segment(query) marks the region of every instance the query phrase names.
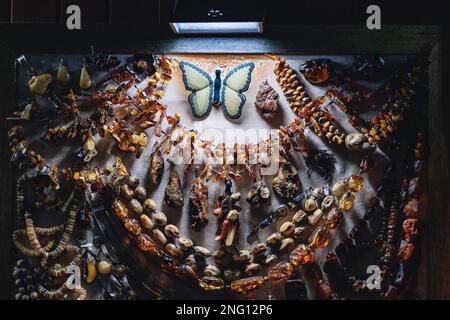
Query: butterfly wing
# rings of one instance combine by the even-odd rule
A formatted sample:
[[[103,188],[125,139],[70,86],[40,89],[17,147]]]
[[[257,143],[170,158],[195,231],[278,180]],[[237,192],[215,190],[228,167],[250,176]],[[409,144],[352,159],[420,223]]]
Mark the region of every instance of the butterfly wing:
[[[193,92],[189,96],[188,100],[190,104],[192,112],[195,118],[202,119],[206,118],[209,114],[211,110],[213,102],[214,86],[212,78],[203,70],[199,67],[191,63],[182,60],[179,64],[182,72],[182,77],[186,90]]]
[[[246,97],[242,93],[248,90],[251,80],[251,74],[256,65],[252,62],[247,62],[232,69],[225,77],[222,83],[221,92],[221,101],[222,109],[226,117],[230,119],[237,119],[241,116],[243,107],[246,101]]]

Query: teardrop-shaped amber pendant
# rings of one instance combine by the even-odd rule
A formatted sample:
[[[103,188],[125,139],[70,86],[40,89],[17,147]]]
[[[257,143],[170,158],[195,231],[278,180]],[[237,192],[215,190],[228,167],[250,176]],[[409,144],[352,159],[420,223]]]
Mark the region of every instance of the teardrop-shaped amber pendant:
[[[81,71],[79,85],[82,90],[86,90],[90,88],[92,85],[92,81],[86,66],[84,66]]]
[[[70,80],[70,74],[69,74],[67,66],[65,66],[64,64],[60,66],[57,71],[56,80],[59,84],[64,85],[66,85]]]
[[[355,198],[353,194],[349,191],[347,191],[341,198],[339,201],[339,208],[344,211],[348,211],[352,209],[354,200]]]

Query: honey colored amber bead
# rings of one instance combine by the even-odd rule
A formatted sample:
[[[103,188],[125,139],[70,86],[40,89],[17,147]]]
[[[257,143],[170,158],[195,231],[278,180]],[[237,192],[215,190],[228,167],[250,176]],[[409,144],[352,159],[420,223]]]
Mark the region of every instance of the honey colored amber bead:
[[[293,265],[297,266],[312,263],[314,260],[314,253],[312,249],[308,246],[304,244],[300,244],[291,252],[290,256],[290,260]]]
[[[220,278],[211,276],[204,276],[198,280],[199,285],[203,290],[207,291],[211,291],[223,289],[225,286],[224,280]]]
[[[239,279],[231,282],[231,290],[237,293],[243,294],[254,290],[258,288],[264,284],[264,278],[261,276],[256,276],[258,277],[254,277]]]
[[[362,189],[364,181],[363,177],[355,174],[351,176],[348,181],[348,188],[353,192],[358,192]]]
[[[320,227],[316,229],[311,237],[310,246],[313,248],[323,248],[327,246],[329,244],[330,234],[327,228],[325,227]]]
[[[142,232],[142,229],[137,220],[133,218],[126,218],[124,222],[124,225],[127,231],[131,234],[135,236],[139,236]]]
[[[124,205],[122,201],[118,200],[115,200],[113,204],[113,209],[116,216],[120,218],[118,219],[125,220],[127,217],[128,219],[128,210],[126,206]]]
[[[348,211],[352,209],[355,197],[354,196],[350,191],[347,191],[341,198],[339,201],[339,208],[344,211]]]
[[[332,208],[328,214],[326,222],[326,227],[331,230],[336,228],[340,226],[343,220],[343,214],[341,210],[337,208]]]
[[[293,265],[289,262],[285,261],[279,263],[270,269],[268,275],[268,279],[274,284],[286,281],[287,280],[291,277],[293,270]]]
[[[153,255],[159,256],[162,254],[161,253],[157,247],[156,243],[153,240],[148,234],[141,234],[137,239],[138,247],[141,251],[152,254]]]

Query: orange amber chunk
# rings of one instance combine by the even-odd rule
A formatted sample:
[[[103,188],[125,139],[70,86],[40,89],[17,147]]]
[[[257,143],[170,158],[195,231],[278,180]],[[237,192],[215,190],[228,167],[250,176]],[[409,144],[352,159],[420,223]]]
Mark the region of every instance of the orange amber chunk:
[[[231,290],[232,290],[237,293],[243,294],[254,290],[258,288],[264,284],[264,278],[260,276],[255,277],[245,278],[237,280],[231,282]]]
[[[364,181],[363,177],[359,175],[353,174],[348,181],[348,188],[353,192],[358,192],[362,189]]]
[[[148,234],[142,234],[137,238],[138,247],[141,251],[155,255],[160,256],[161,254],[157,247],[156,243],[151,238]]]
[[[343,219],[343,215],[342,211],[335,207],[331,209],[331,210],[328,214],[326,222],[326,227],[329,229],[334,229],[336,228],[342,223]]]
[[[344,211],[348,211],[352,209],[354,200],[355,198],[353,194],[349,191],[347,191],[341,198],[339,201],[339,208]]]
[[[287,280],[291,277],[293,270],[293,265],[289,262],[284,261],[279,263],[269,270],[268,277],[271,282],[275,284],[278,283],[283,282]]]
[[[116,200],[113,204],[113,208],[114,212],[119,219],[124,220],[128,217],[128,210],[126,206],[120,200]]]
[[[325,227],[320,227],[316,229],[311,237],[311,241],[310,246],[313,248],[323,248],[327,246],[329,244],[330,234],[327,228]]]
[[[290,256],[290,260],[293,265],[297,266],[312,263],[314,260],[314,253],[312,249],[308,246],[304,244],[300,244],[291,252]]]
[[[135,236],[139,236],[142,232],[141,226],[140,226],[138,221],[136,219],[132,218],[126,218],[124,222],[124,225],[127,231],[131,234]]]

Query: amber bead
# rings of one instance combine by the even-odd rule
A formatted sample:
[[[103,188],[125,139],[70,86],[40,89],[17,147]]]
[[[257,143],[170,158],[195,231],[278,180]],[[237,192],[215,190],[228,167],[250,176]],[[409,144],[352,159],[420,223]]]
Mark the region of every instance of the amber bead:
[[[411,237],[415,236],[419,233],[418,226],[418,220],[414,218],[407,218],[409,219],[405,219],[402,225],[403,230],[405,233],[407,237]]]
[[[323,248],[327,246],[329,244],[330,234],[327,228],[325,227],[318,227],[314,232],[311,237],[310,242],[310,246],[313,248]]]
[[[418,216],[420,208],[420,202],[416,199],[411,199],[406,205],[403,210],[407,218],[415,218]]]
[[[237,293],[243,294],[249,292],[258,288],[264,284],[264,278],[260,276],[255,277],[245,278],[244,278],[236,280],[231,282],[231,290]]]
[[[402,260],[406,261],[410,259],[413,253],[414,249],[414,244],[411,243],[403,240],[400,246],[398,255]]]
[[[291,252],[290,256],[290,260],[293,265],[297,266],[312,263],[314,260],[314,253],[312,249],[308,246],[304,244],[300,244]]]
[[[349,189],[353,192],[358,192],[362,189],[364,181],[363,177],[359,175],[353,174],[349,179],[347,185]]]
[[[139,236],[142,232],[142,229],[139,223],[136,219],[132,218],[126,218],[124,222],[124,225],[127,231],[133,235],[135,236]]]
[[[116,216],[120,218],[118,219],[125,220],[128,216],[128,210],[126,206],[124,205],[122,201],[118,200],[115,200],[113,204],[113,209]]]
[[[274,284],[286,281],[290,278],[293,272],[293,265],[289,262],[284,261],[279,263],[270,269],[268,275],[268,279]]]
[[[147,234],[141,234],[137,239],[138,247],[141,251],[149,253],[153,255],[160,256],[161,254],[156,244],[151,237]]]
[[[347,191],[341,198],[339,201],[339,208],[344,211],[348,211],[352,209],[355,196],[349,191]]]
[[[334,229],[340,226],[343,220],[343,214],[341,210],[337,208],[332,208],[328,214],[326,222],[326,227],[329,229]]]
[[[225,285],[224,280],[221,278],[210,276],[204,276],[198,280],[199,285],[203,290],[207,291],[211,291],[223,289]]]

